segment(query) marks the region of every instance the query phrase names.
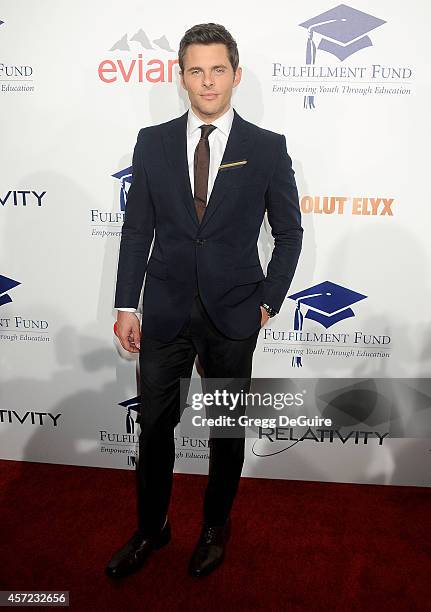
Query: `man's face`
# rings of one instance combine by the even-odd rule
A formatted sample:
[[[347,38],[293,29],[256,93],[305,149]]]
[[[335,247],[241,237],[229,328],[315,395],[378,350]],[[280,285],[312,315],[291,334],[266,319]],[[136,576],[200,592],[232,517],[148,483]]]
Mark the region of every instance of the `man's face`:
[[[218,43],[212,43],[207,45],[199,44],[193,44],[187,47],[184,59],[184,68],[181,78],[182,86],[187,90],[193,111],[204,121],[208,123],[222,115],[229,108],[233,89],[240,81],[242,71],[239,66],[235,73],[229,60],[226,44]]]

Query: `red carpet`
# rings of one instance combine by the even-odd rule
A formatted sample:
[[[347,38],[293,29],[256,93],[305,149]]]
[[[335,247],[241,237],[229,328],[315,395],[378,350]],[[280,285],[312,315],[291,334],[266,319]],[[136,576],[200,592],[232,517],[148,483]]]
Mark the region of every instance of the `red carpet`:
[[[135,484],[133,471],[117,470],[8,461],[0,461],[1,509],[1,527],[0,586],[2,590],[69,590],[73,610],[124,610],[179,611],[236,610],[367,611],[429,610],[431,590],[431,491],[424,488],[319,483],[243,478],[232,514],[232,532],[225,563],[207,578],[193,579],[186,574],[187,563],[199,533],[205,476],[175,475],[170,517],[173,529],[173,541],[152,555],[143,569],[119,583],[113,583],[104,574],[104,568],[112,553],[128,539],[135,528]]]

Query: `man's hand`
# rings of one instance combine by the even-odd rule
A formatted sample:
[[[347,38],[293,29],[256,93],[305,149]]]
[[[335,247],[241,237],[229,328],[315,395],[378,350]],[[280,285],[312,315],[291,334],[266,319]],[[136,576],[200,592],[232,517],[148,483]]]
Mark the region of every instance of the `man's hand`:
[[[263,327],[265,325],[269,318],[269,315],[266,309],[261,306],[260,305],[261,313],[261,327]]]
[[[140,330],[140,323],[138,318],[134,313],[125,311],[117,311],[117,335],[123,348],[128,352],[137,353],[140,349],[140,339],[141,335]]]

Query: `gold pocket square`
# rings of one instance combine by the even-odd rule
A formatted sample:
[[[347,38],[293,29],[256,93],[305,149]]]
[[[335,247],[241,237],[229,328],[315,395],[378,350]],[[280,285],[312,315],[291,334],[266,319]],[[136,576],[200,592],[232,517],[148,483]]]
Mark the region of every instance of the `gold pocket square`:
[[[244,165],[249,161],[247,160],[240,160],[242,161],[231,162],[220,165],[219,168],[220,170],[228,168],[240,166]]]

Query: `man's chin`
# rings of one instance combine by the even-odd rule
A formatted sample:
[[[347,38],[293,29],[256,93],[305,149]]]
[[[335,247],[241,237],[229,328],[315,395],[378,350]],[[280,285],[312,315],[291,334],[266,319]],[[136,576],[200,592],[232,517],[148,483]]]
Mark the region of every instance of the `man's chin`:
[[[197,108],[202,115],[211,116],[219,112],[219,109]]]
[[[212,101],[208,101],[208,103],[204,105],[202,104],[196,104],[195,106],[196,108],[202,115],[210,117],[220,113],[223,109],[225,107],[218,102],[217,104],[213,104]]]

